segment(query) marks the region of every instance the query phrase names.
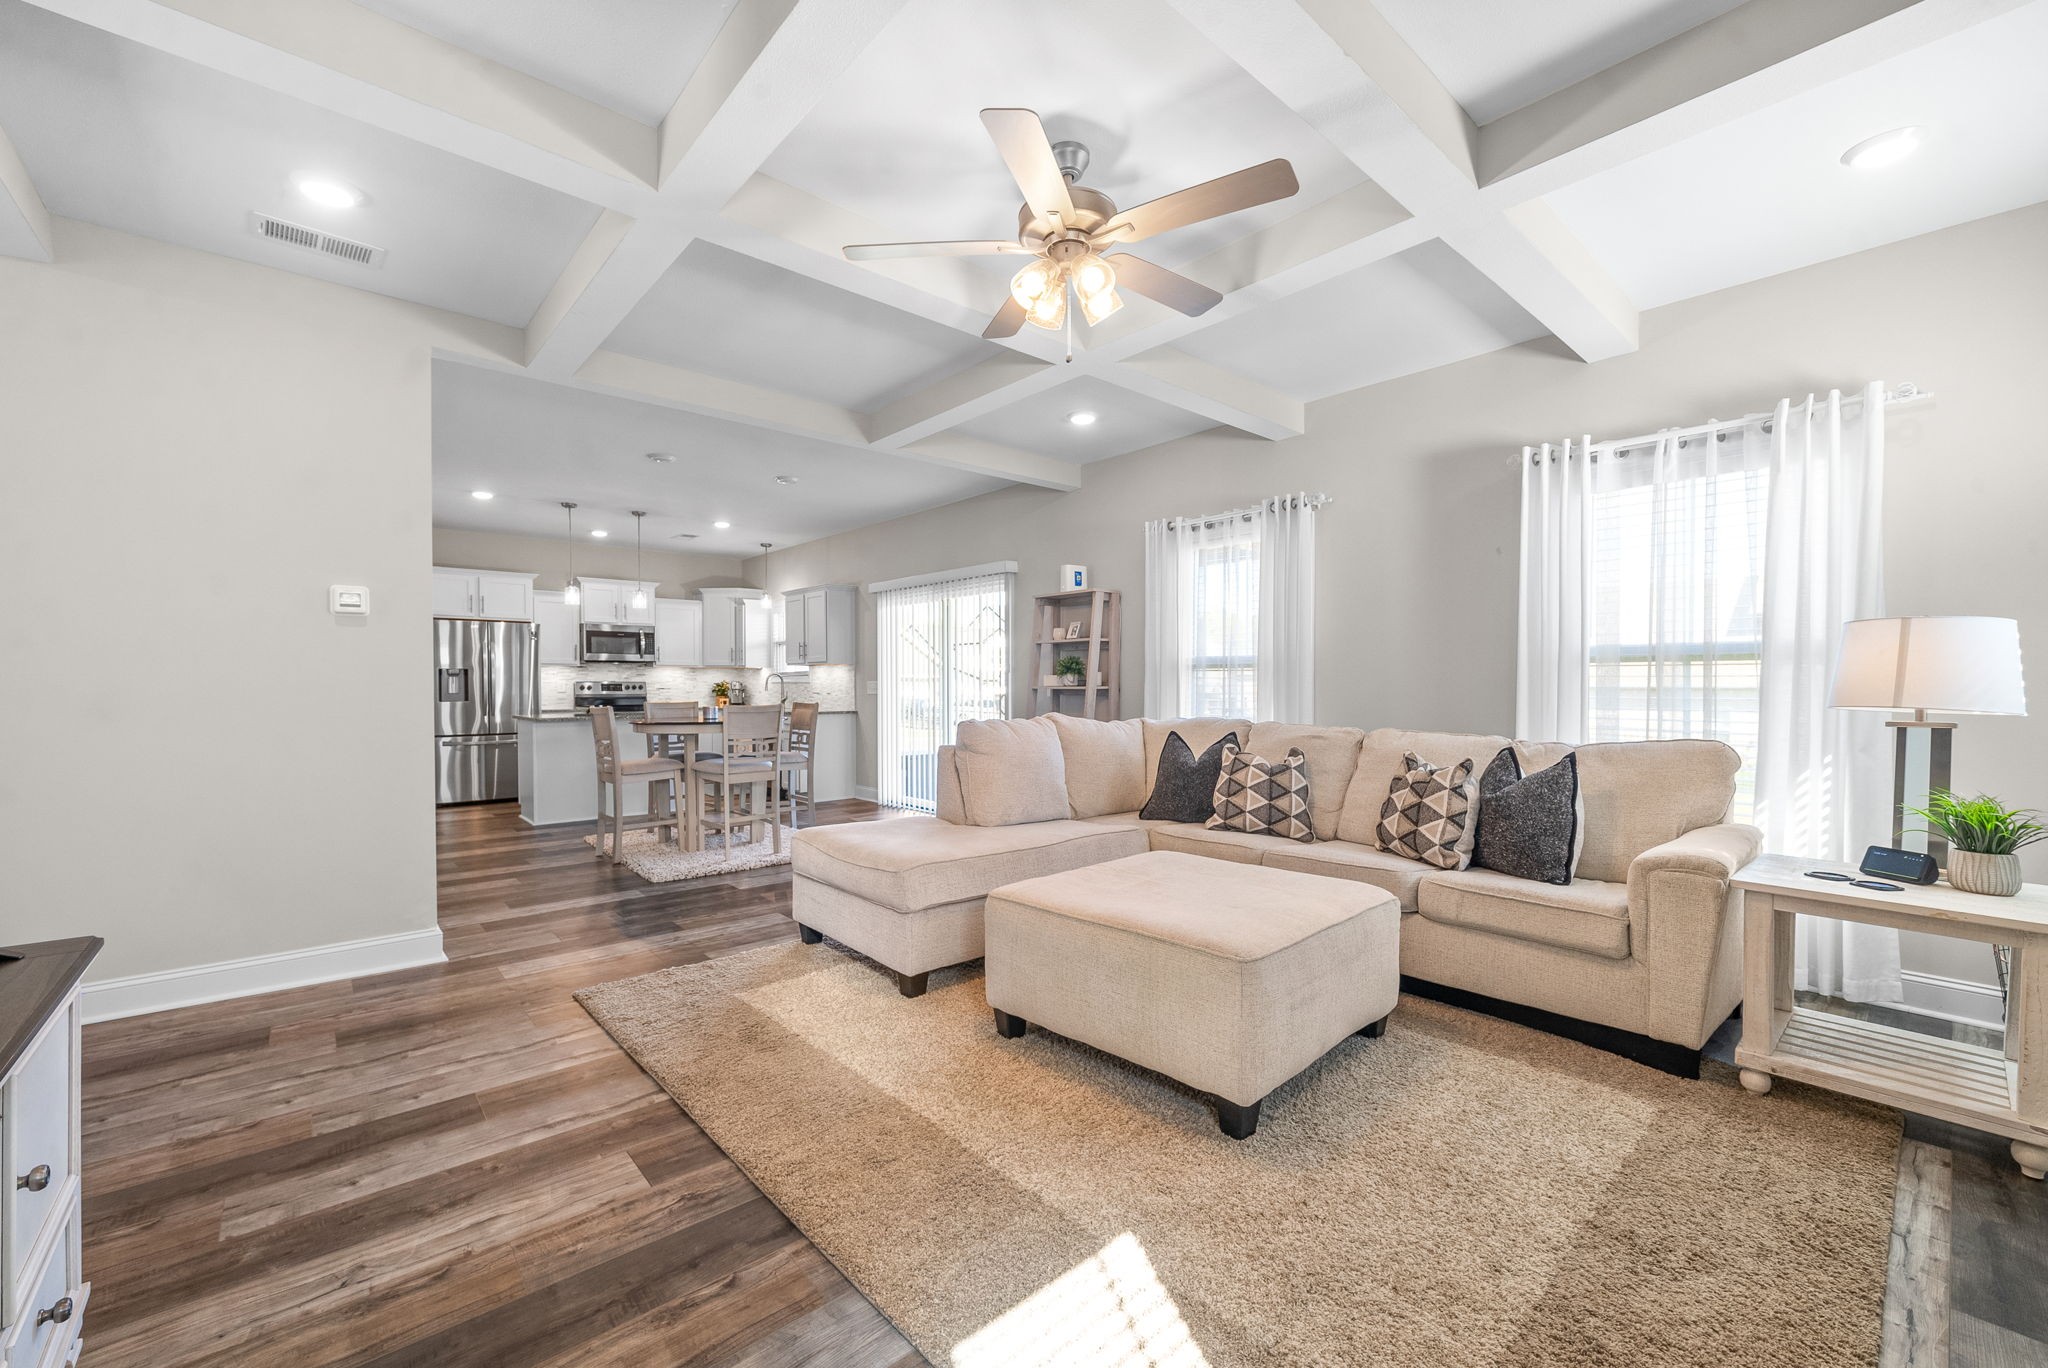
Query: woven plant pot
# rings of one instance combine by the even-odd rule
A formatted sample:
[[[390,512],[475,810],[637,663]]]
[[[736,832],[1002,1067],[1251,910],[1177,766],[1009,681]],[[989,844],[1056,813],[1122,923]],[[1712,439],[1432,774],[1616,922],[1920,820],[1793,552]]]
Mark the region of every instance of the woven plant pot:
[[[1951,886],[1960,891],[1995,896],[2011,897],[2019,894],[2023,881],[2020,861],[2018,855],[1957,851],[1950,851],[1947,873]]]

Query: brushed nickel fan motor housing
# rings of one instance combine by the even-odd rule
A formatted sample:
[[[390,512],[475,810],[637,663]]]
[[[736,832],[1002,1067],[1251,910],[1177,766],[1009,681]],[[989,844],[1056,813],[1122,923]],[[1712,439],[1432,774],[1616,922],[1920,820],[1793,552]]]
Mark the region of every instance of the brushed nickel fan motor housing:
[[[1075,210],[1074,218],[1055,227],[1053,220],[1036,215],[1028,204],[1019,207],[1019,243],[1027,248],[1061,262],[1081,255],[1090,249],[1086,238],[1113,219],[1117,207],[1107,195],[1077,184],[1091,162],[1087,146],[1076,141],[1065,140],[1051,144],[1053,158],[1068,186],[1068,193]]]

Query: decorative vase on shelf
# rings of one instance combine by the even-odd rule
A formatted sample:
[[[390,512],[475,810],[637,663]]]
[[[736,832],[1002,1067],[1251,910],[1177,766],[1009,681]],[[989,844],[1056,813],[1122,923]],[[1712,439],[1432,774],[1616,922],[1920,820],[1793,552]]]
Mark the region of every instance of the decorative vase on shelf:
[[[2009,853],[1992,853],[1952,850],[1949,855],[1947,871],[1949,884],[1959,891],[1995,896],[2011,897],[2019,894],[2023,881],[2019,856]]]

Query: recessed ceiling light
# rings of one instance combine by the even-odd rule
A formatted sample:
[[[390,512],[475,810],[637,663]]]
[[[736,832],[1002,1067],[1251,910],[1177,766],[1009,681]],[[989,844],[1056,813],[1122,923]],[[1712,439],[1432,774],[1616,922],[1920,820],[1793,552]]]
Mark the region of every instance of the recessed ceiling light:
[[[1911,155],[1918,147],[1920,140],[1920,129],[1910,126],[1891,130],[1861,141],[1850,148],[1841,156],[1843,165],[1862,170],[1880,169],[1894,165]]]
[[[485,502],[495,497],[492,491],[479,489],[471,491],[471,498]]]
[[[1091,411],[1077,411],[1067,415],[1067,421],[1076,426],[1088,426],[1094,424],[1097,420],[1097,414]]]
[[[778,475],[774,478],[778,484],[787,485],[792,485],[798,482],[799,477],[791,475]]]
[[[724,520],[718,520],[713,523],[714,528],[718,530],[725,530],[731,528],[731,522]]]
[[[650,452],[645,454],[645,459],[652,463],[661,464],[672,463],[675,459],[673,455],[665,452]]]
[[[363,203],[364,197],[362,192],[345,183],[330,177],[303,173],[295,177],[295,184],[301,195],[310,201],[325,208],[346,209],[357,207]]]
[[[590,535],[594,538],[602,539],[608,537],[608,531],[604,529],[593,529]]]

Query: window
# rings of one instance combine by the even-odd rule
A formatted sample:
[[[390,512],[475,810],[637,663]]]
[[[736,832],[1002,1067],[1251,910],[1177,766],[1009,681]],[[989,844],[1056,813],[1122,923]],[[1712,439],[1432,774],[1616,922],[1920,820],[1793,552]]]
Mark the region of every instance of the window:
[[[1257,664],[1259,585],[1259,543],[1257,524],[1243,519],[1226,525],[1218,534],[1191,549],[1188,571],[1187,636],[1191,648],[1183,663],[1179,716],[1257,717]]]
[[[1744,757],[1733,818],[1751,820],[1758,744],[1763,575],[1769,471],[1759,449],[1736,432],[1695,436],[1603,456],[1591,503],[1584,739],[1592,742],[1698,736],[1725,741]]]
[[[958,722],[1008,717],[1010,686],[1009,608],[1014,566],[959,570],[940,576],[875,585],[878,644],[878,800],[886,805],[930,812],[936,809],[937,748],[953,741]]]

